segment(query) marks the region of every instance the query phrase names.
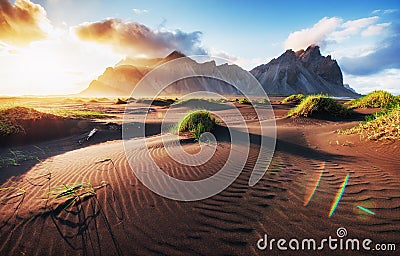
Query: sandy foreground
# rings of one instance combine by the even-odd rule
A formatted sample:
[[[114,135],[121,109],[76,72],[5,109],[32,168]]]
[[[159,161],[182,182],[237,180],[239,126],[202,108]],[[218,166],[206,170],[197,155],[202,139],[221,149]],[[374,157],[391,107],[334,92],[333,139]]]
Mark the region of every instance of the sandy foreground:
[[[181,202],[164,198],[152,192],[137,179],[127,161],[121,138],[121,121],[125,106],[104,102],[59,102],[57,107],[99,110],[114,114],[111,118],[92,121],[85,120],[74,124],[78,129],[61,137],[45,141],[45,133],[29,144],[13,145],[1,145],[0,158],[13,158],[11,151],[20,155],[15,164],[3,164],[0,170],[0,187],[9,189],[0,191],[0,255],[252,255],[269,255],[286,253],[278,250],[275,242],[273,251],[257,249],[257,241],[267,233],[269,239],[298,239],[311,238],[319,241],[330,236],[337,238],[337,228],[346,228],[347,238],[370,239],[374,242],[370,246],[380,243],[391,243],[396,245],[397,252],[381,252],[381,255],[398,255],[400,247],[400,144],[359,140],[359,135],[338,135],[336,129],[354,126],[368,111],[361,111],[357,117],[351,120],[286,119],[285,115],[293,105],[273,104],[277,127],[277,144],[273,160],[264,177],[253,187],[248,187],[248,181],[259,152],[257,121],[250,107],[245,105],[237,105],[246,120],[251,138],[250,154],[242,172],[235,182],[222,192],[210,198],[193,202]],[[229,155],[231,145],[223,128],[216,131],[218,141],[216,153],[206,164],[194,167],[182,165],[170,158],[162,144],[158,114],[166,111],[163,106],[154,106],[155,113],[149,113],[147,145],[152,157],[164,172],[171,176],[184,180],[200,180],[215,174],[224,164]],[[56,188],[84,183],[93,186],[94,194],[73,198],[57,198],[53,195]],[[377,255],[377,251],[330,250],[326,245],[323,251],[290,251],[285,254]],[[199,151],[198,143],[183,137],[182,145],[186,152],[193,154]],[[145,169],[149,163],[139,150],[132,155],[137,168]],[[336,197],[347,175],[348,181],[335,211],[329,216]],[[79,142],[94,128],[98,129],[97,133],[87,141]],[[29,105],[45,107],[43,102],[32,99]],[[156,185],[163,186],[162,180],[153,180]],[[371,211],[362,210],[359,206]]]

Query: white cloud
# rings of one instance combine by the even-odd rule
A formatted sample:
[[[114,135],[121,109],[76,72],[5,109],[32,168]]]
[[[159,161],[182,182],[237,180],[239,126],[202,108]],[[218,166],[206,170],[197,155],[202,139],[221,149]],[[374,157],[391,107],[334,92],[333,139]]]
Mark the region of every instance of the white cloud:
[[[375,9],[377,10],[374,10],[370,13],[373,14],[377,14],[381,12],[381,10],[379,9]]]
[[[145,14],[149,12],[148,10],[144,9],[139,9],[133,8],[135,9],[132,9],[133,12],[138,15]]]
[[[383,13],[386,14],[394,13],[398,11],[398,9],[386,9],[388,10],[384,10]]]
[[[384,90],[388,91],[393,94],[399,95],[400,93],[399,80],[400,82],[400,69],[387,69],[373,75],[367,76],[356,76],[344,73],[344,83],[347,83],[358,92],[362,94],[366,94],[374,90]]]
[[[285,49],[291,49],[296,50],[303,49],[307,47],[312,44],[317,44],[322,47],[327,44],[326,40],[328,35],[335,31],[342,21],[340,18],[334,17],[330,18],[324,17],[310,28],[304,29],[290,33],[284,44]]]
[[[389,23],[382,23],[374,25],[369,26],[368,28],[363,31],[362,31],[361,35],[364,36],[373,36],[381,34],[385,29],[391,25],[390,21]]]
[[[370,25],[375,23],[379,18],[378,16],[374,16],[372,17],[364,18],[353,20],[348,21],[340,25],[330,36],[332,39],[339,42],[344,40],[350,37],[350,36],[358,34],[363,28],[370,26]]]

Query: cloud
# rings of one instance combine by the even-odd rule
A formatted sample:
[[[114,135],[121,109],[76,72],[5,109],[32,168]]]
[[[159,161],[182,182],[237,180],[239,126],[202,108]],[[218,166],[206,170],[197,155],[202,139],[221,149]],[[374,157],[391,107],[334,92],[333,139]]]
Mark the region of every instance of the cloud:
[[[361,33],[362,36],[373,36],[381,34],[385,29],[391,25],[390,21],[389,23],[382,23],[370,26]]]
[[[386,69],[400,69],[400,61],[398,57],[400,50],[400,33],[397,31],[400,31],[400,26],[396,26],[393,30],[391,36],[385,39],[380,43],[375,51],[367,55],[359,57],[349,58],[342,58],[340,62],[343,69],[346,73],[354,75],[369,75],[374,74]]]
[[[375,23],[379,18],[378,16],[374,16],[372,17],[364,18],[353,20],[348,21],[340,25],[330,36],[333,40],[338,41],[342,41],[348,38],[352,35],[358,34],[363,28],[370,26],[370,25]]]
[[[291,49],[295,50],[304,49],[313,44],[317,44],[323,49],[329,44],[341,42],[353,36],[361,33],[361,31],[365,30],[364,36],[376,34],[389,25],[385,23],[374,25],[379,19],[378,15],[372,17],[362,18],[354,20],[344,21],[340,18],[336,17],[324,17],[311,27],[290,33],[284,44],[285,49]]]
[[[386,9],[388,10],[384,10],[383,13],[386,14],[394,13],[398,11],[398,9]]]
[[[133,56],[145,55],[149,57],[154,56],[163,56],[177,49],[187,55],[206,54],[206,51],[200,46],[201,40],[202,32],[198,31],[188,33],[178,29],[173,31],[161,30],[153,30],[142,24],[134,22],[125,22],[118,19],[111,19],[90,23],[84,23],[74,28],[74,32],[81,40],[94,42],[111,45],[116,52],[124,54],[128,56]]]
[[[46,27],[50,26],[48,19],[46,17],[46,12],[40,5],[32,3],[28,0],[16,0],[13,6],[8,0],[0,0],[0,40],[9,44],[24,46],[29,44],[30,42],[40,40],[46,38],[47,34],[45,31]]]
[[[296,50],[303,49],[307,47],[312,44],[317,44],[322,47],[327,44],[327,36],[337,29],[337,27],[341,24],[342,20],[336,17],[328,18],[329,17],[324,17],[314,25],[310,28],[303,29],[295,32],[290,33],[284,44],[285,49],[291,49]]]
[[[362,94],[366,94],[372,91],[377,90],[383,90],[388,91],[393,94],[400,95],[400,89],[398,85],[398,81],[400,80],[400,69],[387,69],[372,75],[366,76],[358,76],[352,75],[345,73],[343,75],[345,83],[347,83],[358,92]]]
[[[148,13],[148,10],[144,9],[138,9],[135,8],[131,10],[136,14],[139,15],[143,14]]]
[[[398,11],[398,9],[386,9],[384,10],[378,9],[374,10],[370,13],[373,14],[380,14],[378,13],[389,14],[394,13]]]

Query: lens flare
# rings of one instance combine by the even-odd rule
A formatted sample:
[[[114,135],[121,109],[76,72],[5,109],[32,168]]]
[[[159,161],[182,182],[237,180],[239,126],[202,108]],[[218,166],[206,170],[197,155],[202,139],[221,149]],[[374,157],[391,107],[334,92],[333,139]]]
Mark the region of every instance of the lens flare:
[[[374,215],[376,214],[372,211],[368,209],[361,206],[358,206],[356,207],[363,211],[372,215]]]
[[[335,197],[335,201],[333,202],[329,215],[329,219],[332,216],[336,209],[344,193],[346,185],[347,185],[350,175],[350,173],[347,173],[347,174],[344,181],[341,186],[340,190],[337,193]]]
[[[307,206],[311,200],[319,186],[319,184],[323,175],[325,169],[326,163],[324,162],[318,178],[316,182],[313,190],[307,198],[305,199],[304,206]]]

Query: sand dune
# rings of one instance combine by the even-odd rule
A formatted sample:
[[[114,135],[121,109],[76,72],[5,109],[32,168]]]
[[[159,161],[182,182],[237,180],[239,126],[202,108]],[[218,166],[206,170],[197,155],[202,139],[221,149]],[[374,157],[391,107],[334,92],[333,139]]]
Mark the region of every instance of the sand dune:
[[[17,188],[1,192],[0,217],[0,250],[3,255],[180,255],[184,254],[207,255],[262,255],[270,252],[257,250],[256,242],[266,234],[272,238],[325,238],[331,235],[335,237],[338,227],[346,227],[349,237],[371,239],[376,243],[400,243],[400,177],[398,172],[400,143],[385,144],[362,141],[356,136],[339,135],[332,131],[350,124],[315,120],[306,124],[287,119],[277,119],[278,132],[276,152],[267,173],[254,187],[249,187],[248,182],[259,153],[257,140],[252,141],[248,158],[242,172],[232,185],[220,193],[207,199],[193,202],[180,202],[164,198],[154,193],[144,186],[134,174],[127,160],[121,140],[113,140],[96,143],[54,155],[37,164],[4,182],[0,187],[13,187]],[[216,153],[206,165],[191,167],[180,164],[168,156],[162,143],[161,136],[155,135],[146,139],[150,154],[164,172],[173,177],[185,180],[198,180],[211,176],[223,166],[230,152],[231,144],[221,139],[218,143]],[[68,208],[69,200],[48,195],[55,187],[82,182],[93,185],[96,194],[79,199]],[[134,154],[129,154],[138,169],[145,170],[150,165],[148,154],[132,147]],[[348,173],[350,174],[348,184],[335,212],[328,217],[336,195]],[[192,154],[199,151],[198,144],[189,141],[181,144],[185,151]],[[279,105],[276,111],[277,116],[283,116],[290,107]],[[254,126],[249,107],[243,106],[241,112],[248,112],[249,126]],[[362,211],[356,206],[362,206],[373,211],[375,216]],[[162,179],[150,180],[157,186],[164,186]],[[256,135],[258,130],[255,126],[250,132]],[[135,138],[130,143],[135,146]],[[313,252],[303,252],[309,256]]]

